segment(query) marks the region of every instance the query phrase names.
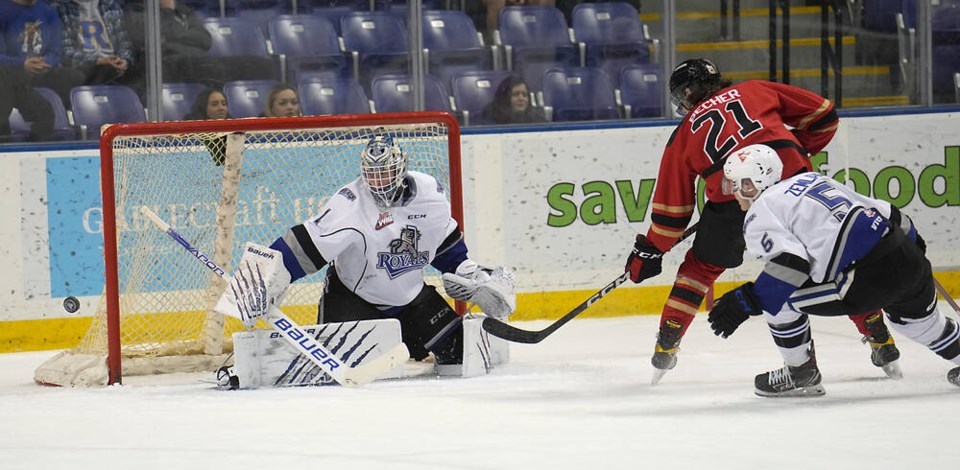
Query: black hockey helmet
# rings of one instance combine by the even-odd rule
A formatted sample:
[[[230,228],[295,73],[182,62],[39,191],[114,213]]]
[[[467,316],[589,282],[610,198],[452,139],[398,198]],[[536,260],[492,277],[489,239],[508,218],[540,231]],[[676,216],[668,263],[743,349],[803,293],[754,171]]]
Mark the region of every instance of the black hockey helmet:
[[[718,67],[710,60],[702,58],[688,59],[676,66],[670,77],[669,87],[673,103],[679,110],[683,104],[683,111],[687,111],[717,89],[721,81],[721,74]],[[692,95],[685,100],[685,89],[691,89]]]

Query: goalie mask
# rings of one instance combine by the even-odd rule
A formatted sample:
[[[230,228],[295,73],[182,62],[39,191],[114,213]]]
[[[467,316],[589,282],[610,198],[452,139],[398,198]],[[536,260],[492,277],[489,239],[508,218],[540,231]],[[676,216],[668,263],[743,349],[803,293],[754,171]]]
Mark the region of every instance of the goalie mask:
[[[765,145],[756,144],[747,146],[733,152],[727,156],[723,169],[724,174],[722,188],[724,194],[734,194],[744,199],[752,202],[765,190],[780,181],[782,173],[783,165],[779,155],[771,148]]]
[[[407,173],[408,155],[401,150],[392,137],[384,135],[377,135],[371,139],[361,152],[361,173],[364,184],[373,195],[381,207],[388,207],[396,200],[404,185],[404,179]]]

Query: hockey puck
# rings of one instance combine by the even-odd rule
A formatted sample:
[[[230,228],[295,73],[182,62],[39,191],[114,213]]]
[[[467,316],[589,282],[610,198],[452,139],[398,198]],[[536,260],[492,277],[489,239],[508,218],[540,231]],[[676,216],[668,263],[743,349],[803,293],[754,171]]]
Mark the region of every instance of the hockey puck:
[[[63,308],[69,313],[74,313],[78,311],[80,307],[80,303],[78,299],[72,296],[69,296],[64,299],[63,304]]]

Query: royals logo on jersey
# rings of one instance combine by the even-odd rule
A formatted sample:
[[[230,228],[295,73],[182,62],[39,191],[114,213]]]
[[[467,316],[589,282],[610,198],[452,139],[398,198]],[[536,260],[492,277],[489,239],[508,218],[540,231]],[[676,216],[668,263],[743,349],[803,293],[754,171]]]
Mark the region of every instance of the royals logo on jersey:
[[[429,263],[429,252],[417,250],[418,242],[421,236],[417,227],[409,225],[401,230],[400,237],[391,241],[389,245],[389,252],[378,252],[377,269],[384,269],[391,279],[395,278],[407,272],[420,270]]]

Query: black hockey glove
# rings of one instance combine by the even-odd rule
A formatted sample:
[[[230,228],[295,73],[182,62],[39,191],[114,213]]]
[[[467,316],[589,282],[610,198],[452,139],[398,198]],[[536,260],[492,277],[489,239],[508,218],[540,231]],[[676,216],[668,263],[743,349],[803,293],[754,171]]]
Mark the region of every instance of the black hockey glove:
[[[708,321],[715,335],[727,338],[734,333],[739,326],[751,316],[762,315],[763,311],[752,289],[754,282],[748,282],[727,293],[720,298],[708,315]]]
[[[625,271],[629,272],[631,280],[635,283],[639,283],[648,278],[658,275],[662,270],[662,258],[664,253],[651,243],[643,234],[637,235],[635,245],[626,262]]]

